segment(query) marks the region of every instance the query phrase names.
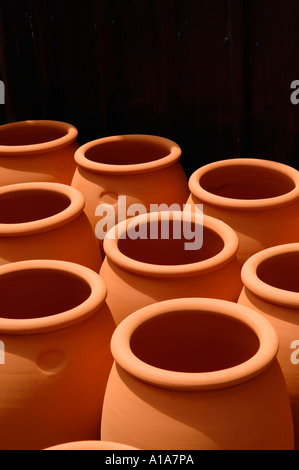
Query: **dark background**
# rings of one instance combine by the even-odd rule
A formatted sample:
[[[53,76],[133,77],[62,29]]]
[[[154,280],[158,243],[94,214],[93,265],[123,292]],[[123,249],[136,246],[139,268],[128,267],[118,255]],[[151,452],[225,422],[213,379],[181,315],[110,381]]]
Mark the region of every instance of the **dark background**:
[[[188,175],[200,166],[211,161],[239,156],[249,156],[274,160],[299,168],[299,106],[291,104],[291,82],[299,78],[299,0],[4,0],[0,0],[0,77],[6,85],[6,105],[0,105],[0,124],[27,119],[52,119],[70,122],[79,129],[79,144],[104,136],[131,133],[144,133],[160,135],[175,140],[183,149],[182,163]]]

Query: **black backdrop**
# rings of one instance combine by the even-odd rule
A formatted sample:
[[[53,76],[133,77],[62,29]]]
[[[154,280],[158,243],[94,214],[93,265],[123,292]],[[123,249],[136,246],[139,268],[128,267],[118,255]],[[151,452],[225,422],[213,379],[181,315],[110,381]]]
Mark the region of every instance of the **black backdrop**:
[[[6,85],[6,104],[0,106],[0,124],[25,119],[55,119],[73,123],[79,129],[79,143],[109,135],[132,133],[145,133],[161,135],[175,140],[183,149],[182,163],[188,175],[201,165],[215,160],[240,156],[250,156],[280,161],[299,168],[299,107],[291,103],[291,82],[299,78],[299,0],[5,0],[0,0],[0,78]]]

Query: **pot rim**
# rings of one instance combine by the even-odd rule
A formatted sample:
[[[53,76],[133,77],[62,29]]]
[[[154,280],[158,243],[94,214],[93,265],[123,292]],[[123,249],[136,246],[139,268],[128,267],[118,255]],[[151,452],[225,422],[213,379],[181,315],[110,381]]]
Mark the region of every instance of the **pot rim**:
[[[205,203],[222,208],[236,210],[241,210],[274,209],[279,206],[287,205],[295,199],[299,199],[299,172],[295,169],[282,163],[268,160],[253,158],[234,158],[210,163],[200,168],[193,173],[189,180],[189,189],[192,195],[196,198]],[[258,199],[238,199],[221,196],[211,193],[200,186],[200,179],[210,171],[225,167],[236,166],[253,166],[265,169],[272,169],[282,173],[293,181],[295,187],[290,191],[282,195],[268,198]]]
[[[223,222],[209,216],[193,213],[181,211],[164,211],[160,212],[152,212],[140,215],[124,220],[111,229],[109,231],[104,239],[103,248],[108,260],[112,261],[116,265],[126,271],[145,276],[159,278],[167,278],[190,277],[201,275],[223,266],[230,262],[236,256],[239,246],[239,240],[237,235],[233,229]],[[193,222],[208,228],[220,236],[224,243],[222,250],[218,253],[210,258],[193,263],[178,265],[157,265],[135,260],[127,256],[120,251],[118,244],[118,240],[126,231],[129,224],[136,223],[147,223],[154,221],[167,219],[181,221],[182,217]]]
[[[43,450],[48,451],[79,450],[138,450],[134,448],[127,445],[110,441],[106,441],[100,440],[101,441],[92,440],[87,441],[77,441],[60,444],[45,449]]]
[[[276,331],[267,319],[250,308],[232,302],[215,299],[194,298],[174,299],[152,304],[137,311],[124,319],[117,327],[112,335],[111,350],[116,364],[128,373],[137,379],[157,387],[187,391],[215,390],[229,387],[246,382],[260,374],[272,364],[276,357],[279,345]],[[131,350],[130,343],[132,335],[141,324],[157,316],[174,312],[178,312],[183,310],[209,312],[219,315],[223,315],[241,322],[250,328],[258,337],[260,344],[258,351],[248,360],[241,364],[222,370],[200,373],[178,372],[165,370],[149,365],[138,358]]]
[[[179,145],[175,142],[169,139],[155,135],[139,134],[128,134],[124,135],[118,135],[106,137],[94,140],[83,145],[75,152],[75,160],[78,166],[83,168],[88,171],[98,173],[115,175],[132,174],[138,174],[153,171],[167,167],[176,162],[180,159],[182,151]],[[86,156],[86,152],[94,147],[107,143],[119,141],[120,140],[130,141],[131,140],[156,144],[160,144],[168,148],[169,152],[166,156],[153,161],[135,164],[119,165],[100,163],[89,160]]]
[[[11,319],[0,317],[0,334],[28,335],[42,333],[65,328],[73,325],[84,320],[89,317],[102,307],[106,299],[107,293],[107,289],[103,280],[97,273],[86,267],[70,262],[51,260],[27,260],[0,266],[0,275],[36,270],[53,271],[69,274],[71,276],[79,279],[90,287],[91,292],[88,298],[78,306],[67,311],[49,316],[39,318],[19,319]]]
[[[0,145],[0,156],[29,156],[52,151],[70,144],[76,140],[78,136],[78,131],[76,127],[71,124],[64,122],[52,120],[26,120],[24,121],[18,121],[2,125],[0,129],[9,129],[27,124],[31,124],[40,127],[45,127],[58,128],[63,131],[64,131],[65,135],[59,138],[49,141],[41,143],[24,145]]]
[[[299,243],[292,243],[288,244],[280,245],[265,249],[255,254],[244,263],[241,272],[241,278],[245,288],[263,300],[282,306],[294,308],[299,308],[299,291],[298,293],[278,288],[270,285],[260,279],[257,273],[259,266],[266,261],[277,256],[294,252],[299,253]]]
[[[57,193],[68,198],[70,202],[69,206],[56,214],[47,218],[21,223],[0,223],[0,237],[12,236],[25,236],[37,234],[56,229],[57,228],[68,223],[76,218],[84,211],[85,203],[84,197],[79,190],[70,186],[61,183],[43,182],[35,182],[33,183],[22,183],[3,186],[0,190],[0,196],[11,193],[24,192],[41,191]]]

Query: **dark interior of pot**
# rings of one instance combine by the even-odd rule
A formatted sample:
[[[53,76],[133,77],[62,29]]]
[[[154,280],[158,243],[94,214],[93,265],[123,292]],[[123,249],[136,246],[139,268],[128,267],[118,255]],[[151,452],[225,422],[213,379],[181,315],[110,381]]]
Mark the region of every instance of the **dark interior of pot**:
[[[99,163],[113,165],[125,165],[138,164],[155,161],[165,157],[169,155],[170,151],[169,147],[158,142],[146,141],[148,140],[143,141],[135,139],[120,139],[119,140],[104,142],[94,146],[85,152],[85,156],[88,160]]]
[[[134,239],[130,229],[127,230],[127,234],[125,239],[119,239],[118,246],[121,253],[130,258],[140,262],[156,265],[183,265],[190,264],[206,260],[215,256],[223,250],[224,242],[222,238],[215,232],[209,228],[195,223],[169,220],[169,221],[150,222],[140,225],[139,229],[134,229],[134,233],[138,231],[141,237]],[[157,234],[157,239],[153,238],[152,233]]]
[[[260,280],[273,287],[293,292],[299,292],[299,278],[298,274],[299,270],[299,252],[292,252],[274,256],[263,262],[257,267],[257,275]]]
[[[60,127],[54,126],[47,126],[40,123],[21,122],[19,123],[15,123],[14,126],[9,126],[0,128],[0,145],[10,146],[31,145],[43,143],[48,142],[59,139],[65,136],[66,134],[65,130],[61,129]]]
[[[275,170],[267,168],[257,167],[249,165],[236,165],[238,164],[227,167],[220,167],[210,171],[201,177],[200,184],[202,188],[212,194],[227,198],[247,200],[266,199],[280,196],[288,193],[295,188],[295,183],[291,178]]]
[[[146,321],[134,331],[130,342],[131,350],[138,359],[150,365],[164,370],[191,373],[200,373],[217,371],[227,369],[243,363],[255,355],[259,348],[260,342],[253,330],[243,323],[232,318],[211,312],[181,311],[156,316],[152,319]]]
[[[71,201],[67,196],[53,191],[36,189],[38,190],[13,191],[0,195],[0,224],[15,224],[26,223],[43,219],[53,216],[61,212],[71,205]]]
[[[78,306],[88,299],[91,293],[91,289],[89,285],[80,278],[65,272],[47,269],[34,269],[18,271],[12,273],[2,274],[0,278],[0,317],[8,319],[29,319],[46,317],[65,312]]]

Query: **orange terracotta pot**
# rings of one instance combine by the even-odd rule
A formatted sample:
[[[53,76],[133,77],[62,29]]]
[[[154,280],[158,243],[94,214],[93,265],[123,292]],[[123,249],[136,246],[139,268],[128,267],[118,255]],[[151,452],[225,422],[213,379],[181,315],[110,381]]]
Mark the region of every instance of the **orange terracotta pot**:
[[[280,346],[278,354],[278,359],[285,377],[288,388],[293,413],[296,445],[296,449],[299,449],[299,327],[299,286],[298,281],[299,259],[299,243],[269,248],[255,255],[244,264],[242,272],[244,287],[239,299],[239,303],[250,307],[262,314],[268,319],[277,331]]]
[[[77,142],[78,130],[72,125],[64,122],[44,120],[33,120],[10,123],[0,126],[0,186],[28,182],[46,181],[66,184],[70,184],[76,167],[74,159],[74,155],[79,146]]]
[[[76,442],[67,443],[51,447],[52,448],[44,449],[47,451],[73,451],[92,450],[90,451],[117,450],[123,451],[132,450],[138,450],[136,449],[125,445],[112,442],[96,441],[82,441]]]
[[[202,167],[193,174],[188,182],[191,193],[188,204],[203,204],[203,209],[205,214],[222,220],[231,226],[239,236],[240,243],[238,255],[238,259],[243,263],[255,253],[269,247],[286,243],[297,242],[299,235],[299,172],[293,168],[283,164],[265,160],[241,158],[215,162]],[[277,221],[279,221],[279,231],[277,227]]]
[[[141,204],[150,212],[150,204],[167,205],[176,204],[180,205],[180,211],[188,196],[188,182],[179,160],[181,156],[181,149],[176,143],[168,139],[157,136],[145,135],[124,135],[103,138],[87,143],[77,150],[75,157],[78,166],[73,179],[72,185],[81,191],[86,201],[86,212],[98,237],[101,247],[105,232],[100,225],[104,218],[109,228],[130,216],[135,215],[136,206],[132,204]],[[125,196],[126,200],[120,202],[119,196]],[[108,204],[112,212],[104,210]]]
[[[285,381],[276,357],[278,346],[277,334],[269,322],[261,315],[252,310],[235,303],[212,299],[194,299],[176,299],[155,304],[142,309],[129,316],[115,329],[111,344],[114,361],[106,390],[103,408],[101,433],[103,440],[116,440],[140,449],[163,450],[195,449],[202,450],[271,450],[294,449],[293,424]]]
[[[39,182],[41,183],[26,183],[15,185],[10,185],[0,188],[0,265],[12,262],[33,259],[58,259],[81,264],[94,270],[98,273],[102,263],[102,259],[97,240],[84,210],[84,199],[81,193],[74,188],[63,184]]]
[[[108,293],[107,302],[117,325],[130,314],[140,308],[155,302],[180,297],[205,297],[218,298],[226,300],[237,301],[243,286],[241,281],[240,266],[236,258],[238,247],[238,237],[229,226],[215,219],[208,217],[198,220],[195,214],[187,214],[183,212],[162,212],[142,215],[126,220],[111,230],[104,241],[104,248],[106,255],[100,272],[107,286]],[[187,249],[187,222],[192,221],[192,231],[197,237],[196,247],[201,238],[202,244],[195,250]],[[132,239],[132,230],[136,224],[139,228],[140,234],[145,234],[147,238]],[[169,226],[169,239],[164,239],[162,229],[166,230]],[[151,230],[157,227],[157,238],[151,239]],[[180,239],[176,233],[176,228],[180,233]]]
[[[112,363],[112,357],[110,351],[110,340],[115,326],[109,310],[105,302],[106,288],[102,279],[95,273],[87,268],[72,263],[48,260],[37,260],[14,263],[0,267],[0,338],[5,347],[5,363],[0,365],[0,449],[5,450],[39,450],[66,442],[100,439],[99,429],[102,409],[103,397]]]

